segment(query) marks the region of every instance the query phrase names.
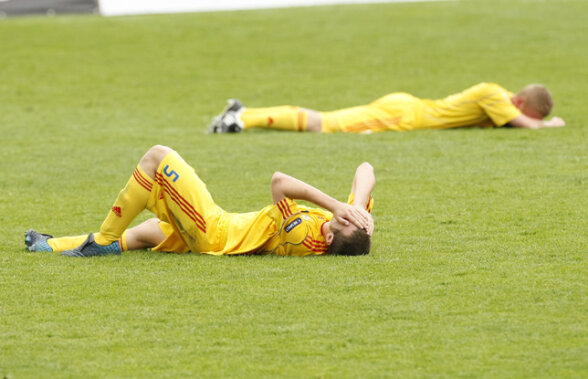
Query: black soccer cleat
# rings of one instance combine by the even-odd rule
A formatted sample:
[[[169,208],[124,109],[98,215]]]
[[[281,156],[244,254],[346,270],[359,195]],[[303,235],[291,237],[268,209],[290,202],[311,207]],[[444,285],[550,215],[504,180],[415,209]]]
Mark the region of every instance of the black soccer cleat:
[[[208,133],[236,133],[241,132],[244,128],[244,124],[240,117],[245,108],[241,102],[237,99],[229,99],[225,108],[220,115],[215,117],[212,122],[208,127]]]
[[[64,256],[75,257],[86,257],[108,255],[120,255],[122,251],[117,240],[106,246],[100,245],[94,241],[94,237],[93,234],[89,234],[87,238],[81,245],[76,248],[72,250],[65,250],[60,254]]]

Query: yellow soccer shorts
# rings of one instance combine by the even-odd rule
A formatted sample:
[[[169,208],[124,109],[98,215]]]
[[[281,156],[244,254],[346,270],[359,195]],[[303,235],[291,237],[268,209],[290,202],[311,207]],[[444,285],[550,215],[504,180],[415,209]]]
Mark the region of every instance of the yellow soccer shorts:
[[[367,105],[348,108],[330,112],[321,112],[322,126],[322,131],[328,133],[339,132],[369,133],[390,130],[400,131],[413,129],[415,122],[415,111],[420,100],[407,93],[394,93],[383,97]]]
[[[204,182],[198,177],[193,168],[189,165],[175,151],[168,154],[162,161],[157,171],[153,187],[147,207],[151,211],[161,220],[160,227],[166,238],[162,243],[153,249],[157,251],[182,252],[191,251],[195,252],[210,251],[218,249],[221,236],[219,225],[219,218],[224,211],[215,204]]]

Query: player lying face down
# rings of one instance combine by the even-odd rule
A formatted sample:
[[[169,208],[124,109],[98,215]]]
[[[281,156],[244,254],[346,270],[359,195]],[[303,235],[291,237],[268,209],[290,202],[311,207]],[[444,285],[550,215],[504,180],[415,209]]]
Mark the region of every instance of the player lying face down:
[[[565,125],[563,119],[556,117],[545,121],[553,106],[553,100],[549,91],[542,85],[536,84],[528,85],[515,94],[494,83],[480,83],[461,92],[437,100],[421,99],[407,93],[399,92],[386,95],[368,104],[326,112],[322,112],[291,105],[258,108],[244,107],[240,101],[232,98],[221,114],[214,118],[209,128],[210,133],[235,133],[251,128],[266,128],[292,131],[369,133],[385,131],[401,131],[425,129],[442,129],[464,127],[496,127],[509,126],[535,129],[547,127],[561,127]]]

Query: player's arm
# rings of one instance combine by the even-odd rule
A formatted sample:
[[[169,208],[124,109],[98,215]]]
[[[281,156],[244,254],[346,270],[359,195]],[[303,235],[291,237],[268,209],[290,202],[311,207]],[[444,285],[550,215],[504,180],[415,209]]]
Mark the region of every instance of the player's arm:
[[[358,206],[364,209],[366,209],[367,206],[376,182],[373,167],[368,162],[364,162],[359,165],[357,169],[353,180],[351,192],[355,194],[354,205]]]
[[[563,119],[559,117],[554,117],[549,120],[543,120],[537,119],[521,114],[509,122],[509,124],[515,127],[520,128],[534,129],[545,128],[562,127],[566,125]]]
[[[330,211],[337,220],[343,224],[348,225],[350,221],[359,228],[369,230],[370,226],[369,218],[372,216],[366,211],[345,203],[339,201],[335,199],[316,188],[304,182],[293,177],[280,172],[275,172],[272,177],[271,185],[272,199],[275,204],[286,198],[308,201]]]
[[[351,191],[354,195],[353,205],[363,210],[366,210],[371,197],[372,192],[375,186],[376,181],[373,166],[367,162],[363,162],[356,170],[352,185]],[[369,222],[369,226],[366,230],[370,236],[373,232],[374,226],[373,218],[370,213]]]

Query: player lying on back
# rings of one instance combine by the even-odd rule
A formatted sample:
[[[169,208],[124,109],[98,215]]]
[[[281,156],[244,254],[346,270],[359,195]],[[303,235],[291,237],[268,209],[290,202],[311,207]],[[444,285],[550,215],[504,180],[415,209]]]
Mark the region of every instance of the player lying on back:
[[[153,147],[143,156],[126,185],[119,194],[98,233],[78,236],[57,238],[31,230],[25,232],[25,245],[30,252],[59,252],[63,255],[77,257],[117,254],[127,250],[150,249],[157,251],[181,253],[191,252],[218,255],[245,254],[271,254],[299,256],[329,254],[346,255],[361,255],[369,253],[374,225],[371,213],[373,202],[371,194],[376,182],[372,166],[367,161],[357,167],[353,181],[348,203],[341,202],[306,183],[285,174],[277,172],[272,176],[271,187],[273,203],[257,212],[243,213],[228,213],[215,204],[205,185],[192,168],[172,149],[158,145]],[[128,230],[128,226],[146,208],[158,216]],[[325,209],[308,207],[296,203],[295,199],[308,201]]]
[[[552,110],[553,102],[551,94],[544,86],[537,84],[528,85],[515,94],[494,83],[481,83],[456,94],[437,100],[420,99],[406,93],[391,93],[367,105],[352,107],[329,112],[320,112],[295,106],[281,106],[265,108],[245,108],[239,100],[231,99],[223,112],[215,118],[208,128],[209,133],[230,133],[258,127],[293,131],[370,133],[384,131],[400,131],[426,129],[439,129],[465,127],[497,127],[508,126],[533,129],[565,126],[565,121],[557,116],[549,120],[544,120]]]

